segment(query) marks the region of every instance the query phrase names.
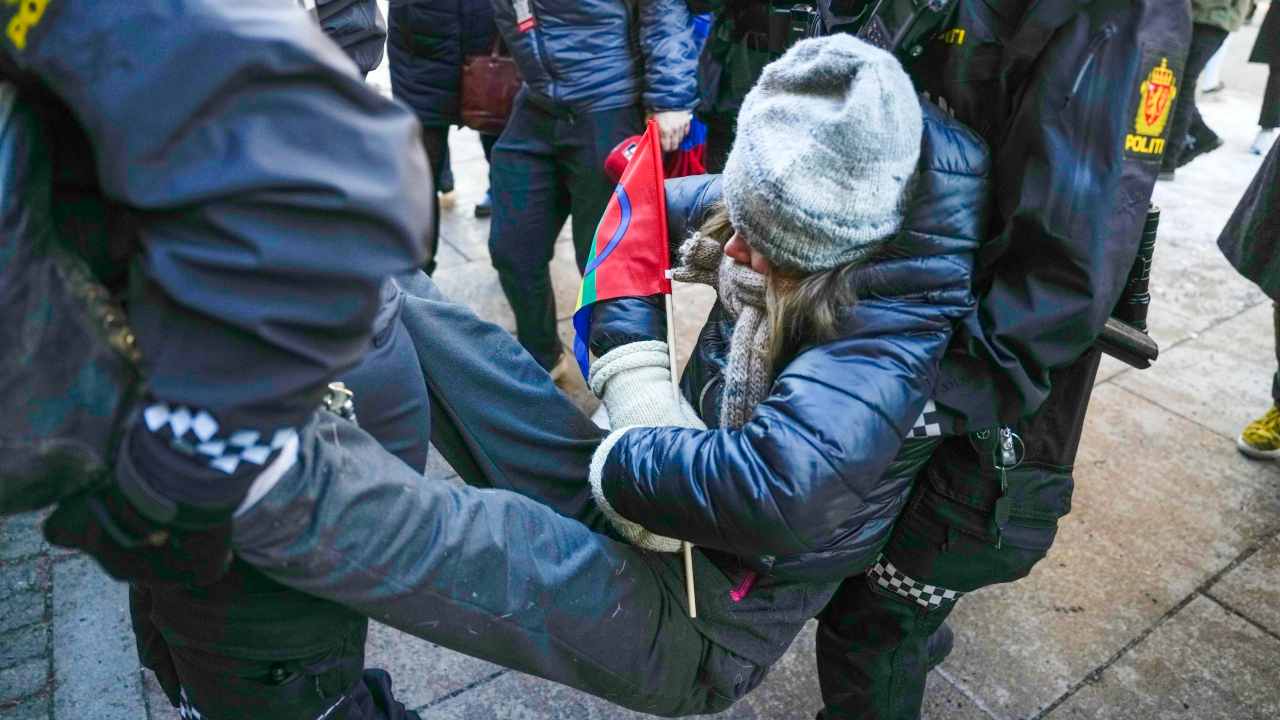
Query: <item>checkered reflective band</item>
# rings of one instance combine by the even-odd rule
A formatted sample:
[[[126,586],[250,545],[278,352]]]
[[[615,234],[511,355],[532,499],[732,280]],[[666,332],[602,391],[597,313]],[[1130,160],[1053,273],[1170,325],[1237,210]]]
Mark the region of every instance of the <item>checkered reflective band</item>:
[[[171,447],[187,455],[207,460],[209,466],[229,475],[234,473],[241,464],[246,462],[264,468],[281,449],[298,435],[295,428],[278,429],[268,438],[260,431],[243,429],[224,432],[212,414],[204,410],[158,403],[145,407],[143,418],[146,427],[153,433],[167,435]]]
[[[185,688],[180,686],[179,689],[180,695],[178,709],[179,717],[183,720],[207,720],[191,703],[185,691]],[[343,695],[320,715],[314,720],[330,720],[335,710],[339,708],[348,697]]]
[[[921,415],[907,434],[908,439],[942,437],[941,414],[931,399],[926,404]]]
[[[190,702],[183,687],[179,687],[180,695],[178,709],[179,717],[183,720],[204,720],[203,716]]]
[[[921,606],[928,610],[936,609],[946,604],[953,603],[965,593],[919,582],[903,573],[882,557],[868,572],[868,576],[881,587]]]

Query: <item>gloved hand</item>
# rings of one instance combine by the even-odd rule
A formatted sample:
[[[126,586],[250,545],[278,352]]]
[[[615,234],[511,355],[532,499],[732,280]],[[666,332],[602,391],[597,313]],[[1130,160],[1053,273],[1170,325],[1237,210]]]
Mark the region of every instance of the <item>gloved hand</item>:
[[[615,510],[605,496],[602,485],[604,466],[611,450],[616,443],[626,432],[638,429],[634,426],[613,431],[599,445],[593,456],[589,471],[589,481],[595,501],[602,512],[626,542],[641,548],[657,552],[675,553],[681,551],[681,544],[679,540],[655,534],[647,530],[643,526],[624,517]]]
[[[229,516],[226,522],[201,529],[182,529],[163,525],[144,516],[128,501],[115,485],[65,498],[44,524],[44,534],[50,543],[83,551],[99,562],[109,575],[119,580],[204,585],[214,582],[226,572],[231,562],[231,526]]]
[[[680,144],[688,133],[691,124],[692,116],[691,110],[667,110],[654,112],[652,116],[657,122],[660,133],[660,144],[663,152],[672,152],[678,149]]]
[[[671,384],[672,377],[667,343],[660,341],[642,341],[625,344],[611,350],[592,364],[588,384],[606,407],[612,429],[634,426],[678,426],[705,429],[705,425],[682,395],[677,403]]]
[[[604,494],[602,484],[604,464],[612,447],[627,429],[646,426],[675,426],[705,429],[705,425],[694,410],[682,396],[678,403],[671,389],[671,371],[667,343],[659,341],[642,341],[619,346],[593,363],[590,374],[590,387],[603,401],[609,414],[610,424],[614,430],[596,450],[591,464],[589,481],[598,506],[624,539],[636,546],[658,552],[680,552],[681,541],[652,533],[639,524],[620,515],[610,504]]]
[[[222,502],[199,508],[175,502],[156,489],[149,477],[182,471],[187,458],[176,456],[175,470],[164,464],[140,468],[130,440],[140,429],[136,424],[127,431],[118,450],[114,468],[105,481],[93,484],[88,490],[64,499],[44,524],[44,534],[50,543],[83,551],[96,559],[111,576],[121,580],[154,583],[210,584],[226,573],[231,561],[231,516],[244,494],[237,486],[244,480],[224,476],[219,491],[227,490]],[[156,461],[151,454],[143,454],[144,459]]]

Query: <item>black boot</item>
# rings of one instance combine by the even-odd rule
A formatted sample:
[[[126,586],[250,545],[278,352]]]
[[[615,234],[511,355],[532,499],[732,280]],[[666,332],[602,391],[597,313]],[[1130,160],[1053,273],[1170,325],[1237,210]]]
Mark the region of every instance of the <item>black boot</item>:
[[[954,644],[954,633],[948,624],[944,622],[929,638],[927,642],[927,666],[930,671],[944,661],[952,651]]]
[[[927,640],[927,670],[932,670],[944,661],[952,651],[954,644],[954,633],[948,624],[944,622]],[[814,720],[827,720],[824,711],[819,711]]]
[[[476,218],[483,218],[492,216],[492,199],[491,190],[485,192],[485,194],[481,201],[474,207],[474,214]]]
[[[1224,143],[1220,136],[1210,131],[1209,135],[1199,136],[1193,136],[1193,142],[1184,148],[1176,162],[1176,167],[1181,168],[1200,156],[1221,148]]]

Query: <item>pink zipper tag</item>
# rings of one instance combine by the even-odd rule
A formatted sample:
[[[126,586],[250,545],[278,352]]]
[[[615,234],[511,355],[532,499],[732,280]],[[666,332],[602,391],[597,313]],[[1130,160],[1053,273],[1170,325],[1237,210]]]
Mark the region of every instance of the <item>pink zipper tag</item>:
[[[758,574],[754,570],[749,570],[740,583],[729,592],[731,599],[734,603],[740,602],[745,598],[752,588],[758,578]]]

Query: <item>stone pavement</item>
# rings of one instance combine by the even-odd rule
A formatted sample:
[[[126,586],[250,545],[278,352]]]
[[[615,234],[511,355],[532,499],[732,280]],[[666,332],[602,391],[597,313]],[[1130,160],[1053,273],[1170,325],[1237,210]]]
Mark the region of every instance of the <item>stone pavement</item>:
[[[1175,182],[1158,186],[1154,200],[1164,211],[1153,276],[1152,331],[1163,351],[1154,369],[1136,372],[1108,359],[1099,377],[1079,458],[1074,506],[1048,559],[1021,583],[974,593],[954,614],[956,652],[931,676],[925,716],[931,720],[1072,719],[1076,718],[1272,720],[1280,717],[1280,467],[1245,460],[1232,447],[1238,429],[1269,406],[1270,377],[1275,368],[1270,303],[1222,261],[1213,241],[1260,161],[1247,153],[1260,100],[1263,69],[1242,63],[1257,28],[1248,28],[1234,39],[1224,77],[1229,87],[1202,102],[1205,117],[1227,140],[1227,146],[1183,169]],[[83,557],[52,550],[39,539],[38,514],[0,519],[0,720],[171,720],[177,717],[137,662],[128,626],[126,593]],[[488,718],[575,720],[639,718],[580,693],[464,657],[375,624],[369,642],[370,663],[390,669],[402,698],[429,720]],[[452,141],[458,198],[444,218],[439,284],[481,314],[510,327],[510,316],[486,251],[487,223],[471,218],[472,206],[483,192],[485,166],[474,134],[457,132]],[[721,718],[799,720],[811,717],[819,704],[810,626],[761,688]],[[577,278],[564,236],[553,264],[565,337]],[[681,287],[682,336],[687,347],[709,298]],[[572,391],[587,410],[594,405],[579,381]],[[428,472],[449,473],[437,460]]]

